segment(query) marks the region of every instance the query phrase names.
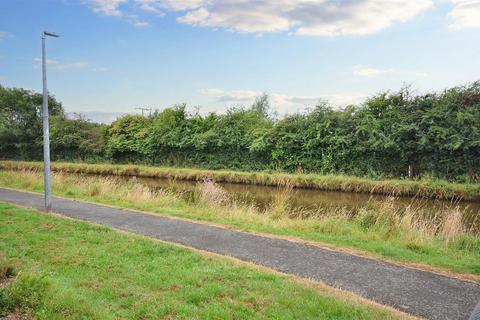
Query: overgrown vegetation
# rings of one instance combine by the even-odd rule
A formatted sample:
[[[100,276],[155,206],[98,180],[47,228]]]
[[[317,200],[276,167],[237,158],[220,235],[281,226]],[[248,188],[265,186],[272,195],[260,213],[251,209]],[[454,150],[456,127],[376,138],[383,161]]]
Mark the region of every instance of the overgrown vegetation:
[[[297,188],[304,188],[333,191],[351,192],[400,196],[408,196],[420,198],[429,198],[455,200],[469,200],[480,201],[480,183],[455,183],[437,179],[424,178],[415,180],[399,179],[387,179],[377,180],[341,175],[292,174],[273,172],[249,172],[218,170],[192,169],[169,167],[158,167],[135,165],[75,163],[53,162],[50,167],[54,172],[104,175],[113,176],[129,176],[174,179],[179,180],[202,181],[206,179],[212,179],[219,182],[272,186],[283,186],[287,185]],[[30,170],[39,171],[43,170],[43,162],[0,161],[0,170]]]
[[[0,158],[33,160],[42,158],[42,113],[42,94],[18,88],[7,89],[0,86]],[[55,158],[62,159],[86,159],[95,160],[103,156],[104,141],[106,126],[93,123],[79,115],[72,119],[67,118],[62,105],[53,97],[49,97],[49,108],[51,137],[51,150]]]
[[[289,208],[289,192],[288,187],[268,209],[260,209],[250,204],[244,204],[233,199],[220,186],[209,180],[199,183],[196,202],[192,203],[186,201],[179,195],[165,189],[154,190],[140,184],[134,178],[127,183],[114,177],[107,178],[98,176],[57,173],[53,175],[53,186],[55,194],[73,198],[204,221],[208,221],[243,230],[295,237],[354,249],[395,260],[432,266],[460,273],[480,274],[480,239],[473,229],[463,224],[463,214],[455,205],[433,214],[414,203],[404,211],[393,205],[395,198],[356,209],[355,213],[345,208],[339,208],[335,210],[320,208],[316,212]],[[30,171],[18,171],[12,172],[2,171],[0,175],[0,185],[20,189],[35,191],[43,191],[43,182],[41,173]]]
[[[225,114],[212,113],[205,116],[195,113],[187,113],[185,105],[178,105],[148,116],[130,115],[120,118],[109,126],[91,123],[82,118],[67,119],[59,102],[51,97],[52,133],[52,157],[56,160],[108,161],[160,165],[199,167],[208,169],[269,170],[326,174],[342,174],[373,177],[406,177],[410,169],[412,174],[454,180],[476,182],[480,171],[480,81],[470,85],[452,88],[439,93],[416,95],[408,88],[392,93],[381,93],[366,100],[363,104],[338,110],[322,102],[309,111],[280,118],[274,116],[270,108],[267,96],[260,97],[250,108],[232,108]],[[32,160],[41,159],[40,113],[41,95],[21,89],[0,88],[0,158]]]
[[[19,266],[19,276],[4,289],[0,289],[0,315],[11,312],[25,313],[36,319],[271,319],[397,319],[409,317],[376,305],[366,304],[346,293],[342,293],[320,286],[310,286],[292,281],[288,278],[220,258],[169,245],[137,236],[124,234],[89,224],[41,214],[35,211],[0,203],[0,251]]]

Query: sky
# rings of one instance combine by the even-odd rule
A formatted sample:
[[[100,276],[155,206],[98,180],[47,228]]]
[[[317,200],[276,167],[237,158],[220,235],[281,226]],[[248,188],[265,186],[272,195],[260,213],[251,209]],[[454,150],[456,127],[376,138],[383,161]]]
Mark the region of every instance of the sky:
[[[312,107],[321,100],[338,107],[362,102],[366,97],[387,90],[397,90],[408,84],[420,93],[466,84],[480,79],[480,0],[162,0],[0,0],[0,85],[8,87],[19,87],[41,91],[41,31],[56,31],[61,38],[47,38],[48,74],[49,91],[62,102],[67,112],[83,113],[94,120],[108,122],[120,114],[138,112],[137,107],[160,109],[185,102],[192,110],[224,112],[229,107],[251,104],[262,92],[269,94],[272,107],[281,115],[300,111]]]

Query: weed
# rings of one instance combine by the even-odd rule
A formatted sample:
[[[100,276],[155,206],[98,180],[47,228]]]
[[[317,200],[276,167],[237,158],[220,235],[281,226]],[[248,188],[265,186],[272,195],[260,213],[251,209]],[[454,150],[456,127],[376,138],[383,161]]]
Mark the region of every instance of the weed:
[[[158,178],[171,178],[182,180],[203,181],[206,177],[218,182],[224,182],[273,186],[280,186],[288,184],[295,188],[306,188],[323,190],[392,195],[397,196],[414,196],[418,198],[457,199],[474,200],[480,200],[480,183],[454,183],[426,177],[419,180],[394,179],[386,180],[375,180],[353,176],[335,175],[303,174],[272,173],[264,172],[244,172],[221,170],[209,170],[168,167],[154,167],[135,165],[99,164],[53,162],[50,167],[56,172],[106,175],[147,177]],[[0,169],[7,170],[41,170],[44,165],[40,162],[12,161],[0,161]]]
[[[53,179],[54,193],[75,198],[172,215],[182,217],[219,223],[246,230],[301,237],[309,240],[320,241],[369,251],[396,259],[418,263],[425,263],[465,272],[478,272],[480,257],[480,241],[477,234],[463,227],[463,213],[455,206],[448,206],[432,215],[425,207],[421,201],[413,201],[408,207],[403,209],[395,204],[396,198],[392,196],[384,201],[371,201],[362,207],[350,209],[346,208],[292,209],[289,202],[296,194],[291,184],[284,189],[268,208],[260,209],[251,204],[243,203],[229,195],[227,191],[211,179],[198,183],[196,194],[193,201],[187,201],[180,195],[166,189],[152,189],[133,179],[129,181],[115,177],[104,177],[96,175],[75,175],[62,172],[54,172]],[[42,173],[31,171],[2,171],[0,175],[0,185],[36,191],[42,191]]]

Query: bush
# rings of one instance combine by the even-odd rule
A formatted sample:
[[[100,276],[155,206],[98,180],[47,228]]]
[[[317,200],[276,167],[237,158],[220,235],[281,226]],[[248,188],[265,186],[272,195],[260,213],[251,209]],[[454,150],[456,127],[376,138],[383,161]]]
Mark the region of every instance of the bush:
[[[452,88],[439,93],[413,95],[408,87],[396,92],[384,92],[369,98],[362,104],[340,110],[322,102],[311,110],[280,118],[273,116],[266,94],[248,108],[240,107],[231,108],[224,114],[212,113],[206,116],[188,112],[184,104],[165,109],[150,116],[126,115],[108,126],[92,123],[82,117],[66,119],[62,106],[52,98],[52,158],[56,160],[77,160],[90,161],[105,160],[124,163],[154,164],[236,170],[278,170],[301,173],[346,174],[379,178],[386,177],[429,176],[451,180],[477,182],[480,172],[480,80],[470,85]],[[41,159],[41,120],[40,115],[41,95],[21,89],[5,89],[0,86],[0,157],[27,160]]]

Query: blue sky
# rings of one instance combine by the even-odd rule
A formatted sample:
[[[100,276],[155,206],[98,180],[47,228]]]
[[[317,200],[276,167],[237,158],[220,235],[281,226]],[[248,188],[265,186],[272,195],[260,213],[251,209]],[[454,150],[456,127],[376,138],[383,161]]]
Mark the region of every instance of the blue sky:
[[[480,80],[480,0],[474,0],[215,0],[1,0],[0,5],[0,83],[5,86],[41,90],[40,47],[40,34],[42,30],[56,31],[62,36],[57,39],[48,39],[47,52],[50,60],[48,77],[50,90],[64,105],[68,112],[107,113],[135,112],[135,107],[146,106],[159,109],[181,102],[200,107],[201,112],[224,111],[228,106],[247,105],[262,92],[270,93],[272,105],[282,114],[294,112],[313,105],[320,99],[326,99],[338,106],[359,102],[366,96],[388,89],[395,90],[409,83],[421,93]]]

